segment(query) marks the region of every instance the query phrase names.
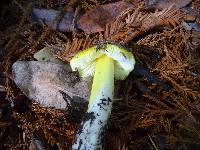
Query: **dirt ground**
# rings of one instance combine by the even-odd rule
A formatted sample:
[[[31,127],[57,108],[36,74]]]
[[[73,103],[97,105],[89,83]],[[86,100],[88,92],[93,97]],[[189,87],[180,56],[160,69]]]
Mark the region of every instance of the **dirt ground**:
[[[81,116],[77,116],[68,110],[60,110],[42,107],[38,104],[28,99],[18,87],[14,83],[12,77],[12,64],[18,60],[34,60],[33,55],[41,49],[47,46],[56,50],[54,56],[66,62],[79,51],[97,44],[106,43],[112,43],[123,47],[132,52],[136,60],[136,65],[134,71],[123,81],[115,81],[115,96],[117,100],[114,104],[110,118],[102,137],[105,150],[110,150],[169,149],[179,149],[190,150],[200,149],[200,0],[177,0],[173,1],[149,0],[81,0],[38,0],[34,1],[18,0],[2,0],[0,3],[0,149],[39,149],[48,149],[52,150],[57,149],[70,149],[76,132],[80,124]],[[52,19],[52,14],[45,16],[44,13],[39,13],[42,8],[45,12],[49,11],[59,13],[56,17]],[[40,19],[46,17],[56,22],[51,24]]]

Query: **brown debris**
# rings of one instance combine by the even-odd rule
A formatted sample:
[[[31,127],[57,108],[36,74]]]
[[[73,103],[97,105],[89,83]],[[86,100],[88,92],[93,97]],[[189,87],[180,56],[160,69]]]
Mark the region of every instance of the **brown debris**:
[[[138,8],[133,10],[129,9],[123,13],[112,23],[107,25],[107,27],[104,35],[105,39],[109,39],[109,40],[118,42],[122,43],[126,43],[132,39],[149,31],[154,28],[157,28],[165,26],[171,27],[170,26],[174,27],[178,24],[180,24],[180,19],[183,18],[183,14],[179,11],[176,10],[172,7],[170,7],[161,11],[157,11],[153,13],[143,12],[140,7]]]
[[[73,41],[68,41],[64,44],[64,48],[59,51],[56,52],[55,55],[57,57],[64,61],[69,61],[77,52],[92,46],[93,45],[94,45],[97,40],[98,39],[93,38],[89,38],[89,37],[85,39],[75,38],[74,37]]]
[[[30,115],[19,115],[18,113],[14,113],[14,117],[20,121],[20,120],[24,122],[24,124],[21,124],[20,127],[26,134],[31,134],[39,132],[39,133],[44,135],[44,137],[48,144],[52,145],[57,144],[60,140],[64,138],[67,142],[63,141],[61,146],[60,147],[60,148],[65,149],[69,149],[73,139],[73,135],[75,134],[75,130],[77,129],[77,125],[71,123],[67,121],[67,116],[66,118],[67,113],[64,111],[51,109],[49,108],[45,108],[41,107],[36,104],[31,104],[30,107],[31,108],[30,113],[34,114],[30,119]]]

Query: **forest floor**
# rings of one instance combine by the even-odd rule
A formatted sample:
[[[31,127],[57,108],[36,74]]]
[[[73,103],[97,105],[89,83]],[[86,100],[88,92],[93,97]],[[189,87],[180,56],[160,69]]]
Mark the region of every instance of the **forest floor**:
[[[160,149],[193,149],[191,150],[200,149],[200,0],[148,0],[40,0],[33,1],[19,0],[4,0],[0,2],[0,37],[0,149],[38,149],[38,147],[43,147],[40,149],[70,149],[76,132],[79,127],[81,118],[70,119],[69,112],[62,110],[39,106],[39,104],[29,100],[15,84],[12,75],[12,64],[18,60],[22,60],[27,61],[34,60],[33,55],[44,47],[48,47],[55,50],[54,56],[66,62],[77,52],[97,44],[108,43],[119,45],[132,52],[135,58],[136,62],[135,70],[123,81],[116,81],[115,86],[115,97],[117,100],[114,104],[111,115],[103,136],[103,144],[105,150]]]

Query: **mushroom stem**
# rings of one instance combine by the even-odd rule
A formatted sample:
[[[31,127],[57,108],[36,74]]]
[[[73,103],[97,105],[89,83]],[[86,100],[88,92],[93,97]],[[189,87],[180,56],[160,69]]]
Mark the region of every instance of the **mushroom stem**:
[[[95,72],[93,80],[92,88],[87,112],[84,118],[80,128],[76,136],[75,142],[74,143],[72,147],[73,150],[86,150],[84,149],[91,150],[102,149],[101,140],[101,135],[105,125],[106,125],[109,116],[111,112],[113,99],[114,83],[114,63],[113,59],[105,55],[104,55],[97,59],[96,65]]]

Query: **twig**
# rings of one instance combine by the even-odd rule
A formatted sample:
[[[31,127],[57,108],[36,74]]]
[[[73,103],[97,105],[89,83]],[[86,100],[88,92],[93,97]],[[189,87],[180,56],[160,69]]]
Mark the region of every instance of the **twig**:
[[[155,149],[155,150],[159,150],[155,143],[149,134],[147,133],[148,136],[152,144]]]

